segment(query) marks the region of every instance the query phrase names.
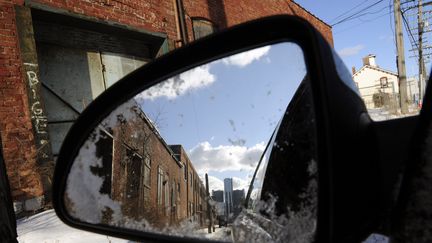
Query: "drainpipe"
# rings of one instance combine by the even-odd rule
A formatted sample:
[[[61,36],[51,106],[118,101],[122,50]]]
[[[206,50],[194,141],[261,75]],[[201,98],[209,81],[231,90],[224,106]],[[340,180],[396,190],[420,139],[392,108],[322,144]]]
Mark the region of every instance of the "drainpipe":
[[[181,41],[182,45],[188,43],[188,39],[187,28],[186,24],[184,11],[183,2],[182,0],[176,0],[176,7],[178,19],[179,24]]]

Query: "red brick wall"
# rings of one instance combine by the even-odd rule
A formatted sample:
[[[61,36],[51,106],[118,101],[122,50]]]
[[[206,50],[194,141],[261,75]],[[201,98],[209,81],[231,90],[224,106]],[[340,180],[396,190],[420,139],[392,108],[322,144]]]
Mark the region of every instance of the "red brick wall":
[[[202,200],[199,194],[199,189],[196,185],[196,182],[198,182],[200,188],[205,188],[204,181],[201,181],[201,177],[200,179],[195,169],[193,163],[189,158],[183,147],[177,147],[173,152],[180,154],[180,158],[181,162],[185,164],[188,169],[187,174],[188,180],[183,184],[182,189],[184,188],[182,195],[182,202],[187,200],[187,203],[181,204],[181,211],[186,214],[188,209],[190,210],[189,204],[191,203],[195,204],[193,206],[195,209],[196,220],[199,220],[199,216],[197,213],[197,209]],[[194,213],[194,208],[189,214],[190,215]],[[193,181],[191,186],[191,178]],[[204,216],[205,212],[202,216]],[[192,179],[191,175],[192,173]],[[187,189],[186,188],[187,185]],[[187,190],[187,194],[186,191]]]
[[[14,5],[10,3],[0,3],[0,129],[2,138],[4,157],[8,170],[8,174],[11,186],[13,197],[19,200],[25,198],[38,196],[42,196],[42,186],[35,165],[36,152],[30,117],[26,87],[23,80],[21,63],[15,21]]]
[[[262,17],[280,14],[290,14],[299,16],[309,21],[323,34],[327,41],[333,45],[333,39],[331,29],[331,27],[323,22],[296,3],[289,0],[284,1],[278,0],[205,0],[184,0],[184,5],[188,23],[189,33],[189,38],[192,39],[191,22],[191,18],[198,17],[202,17],[212,21],[215,25],[221,29]]]
[[[3,150],[11,186],[12,193],[15,200],[22,200],[43,195],[42,186],[36,166],[36,150],[30,117],[27,94],[20,57],[14,9],[14,4],[23,6],[23,1],[0,2],[0,131],[2,136]],[[117,1],[106,0],[88,1],[75,0],[73,1],[53,0],[45,1],[33,1],[47,6],[101,19],[120,23],[134,27],[167,34],[169,38],[175,40],[177,37],[176,20],[173,2],[169,0],[161,1],[137,1],[133,0]]]
[[[162,192],[162,204],[158,205],[157,201],[158,195],[158,168],[163,169],[164,177],[168,174],[168,181],[163,188],[168,187],[171,189],[173,180],[176,184],[180,181],[183,183],[184,179],[180,165],[176,162],[171,153],[167,148],[162,141],[153,131],[148,123],[142,118],[138,116],[134,118],[129,118],[127,123],[114,128],[113,180],[112,189],[113,199],[122,202],[123,214],[133,218],[141,218],[143,217],[155,226],[163,226],[170,222],[171,212],[171,208],[165,208],[165,203],[167,199],[171,206],[171,198],[165,198],[165,191]],[[139,197],[132,198],[125,195],[127,184],[126,168],[120,164],[127,162],[126,150],[126,146],[132,149],[143,158],[148,155],[151,161],[150,172],[150,188],[145,188],[145,212],[140,212],[135,209],[139,208]],[[177,220],[185,219],[186,214],[182,214],[179,209],[173,223]],[[177,200],[177,196],[182,196],[176,193],[176,202],[178,206],[186,203],[186,198]],[[129,170],[127,173],[133,173]],[[141,173],[137,170],[136,173]]]
[[[59,0],[40,0],[33,2],[41,3],[45,5],[69,11],[75,13],[93,17],[103,20],[111,21],[128,25],[134,27],[152,31],[166,33],[170,39],[177,39],[177,34],[175,22],[176,21],[173,0],[150,1],[142,0],[124,0],[120,1],[110,0],[75,0],[71,1]]]

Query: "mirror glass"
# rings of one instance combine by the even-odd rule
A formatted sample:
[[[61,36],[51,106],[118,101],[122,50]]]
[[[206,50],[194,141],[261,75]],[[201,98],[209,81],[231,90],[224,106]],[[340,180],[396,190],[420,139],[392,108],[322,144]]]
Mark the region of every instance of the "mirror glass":
[[[213,239],[220,241],[286,241],[287,237],[298,242],[307,242],[313,239],[316,223],[317,185],[315,121],[309,82],[303,53],[300,47],[293,43],[280,43],[250,50],[196,67],[166,80],[142,92],[118,107],[95,128],[81,148],[71,168],[64,197],[67,211],[73,217],[82,222],[176,236]]]

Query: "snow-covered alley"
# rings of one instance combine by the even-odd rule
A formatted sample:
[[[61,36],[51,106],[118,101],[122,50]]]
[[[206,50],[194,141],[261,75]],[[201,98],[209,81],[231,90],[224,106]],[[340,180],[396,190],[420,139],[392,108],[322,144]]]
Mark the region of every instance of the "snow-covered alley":
[[[89,242],[100,243],[125,243],[130,241],[125,240],[98,234],[96,234],[72,228],[64,224],[57,216],[53,210],[48,210],[24,219],[17,220],[18,241],[21,243],[85,243]]]
[[[64,224],[57,216],[53,210],[48,210],[24,219],[17,220],[18,241],[21,243],[85,243],[89,242],[96,243],[131,243],[131,241],[120,239],[99,234],[92,233],[72,228]],[[230,228],[216,228],[214,233],[210,234],[207,234],[207,229],[200,230],[196,233],[200,234],[209,239],[230,240]]]

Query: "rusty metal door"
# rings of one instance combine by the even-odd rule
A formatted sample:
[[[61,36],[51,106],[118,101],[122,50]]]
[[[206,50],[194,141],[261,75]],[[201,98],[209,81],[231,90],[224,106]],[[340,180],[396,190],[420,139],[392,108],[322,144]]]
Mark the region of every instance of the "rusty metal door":
[[[58,155],[63,140],[72,125],[79,115],[88,104],[109,87],[127,74],[146,63],[144,59],[112,53],[103,53],[58,46],[50,44],[37,43],[39,67],[43,90],[42,94],[47,112],[48,122],[48,129],[54,158]]]
[[[123,77],[148,62],[144,59],[131,56],[121,55],[112,53],[108,53],[104,52],[105,53],[101,53],[101,61],[103,68],[103,75],[106,89],[108,88],[113,84]]]

